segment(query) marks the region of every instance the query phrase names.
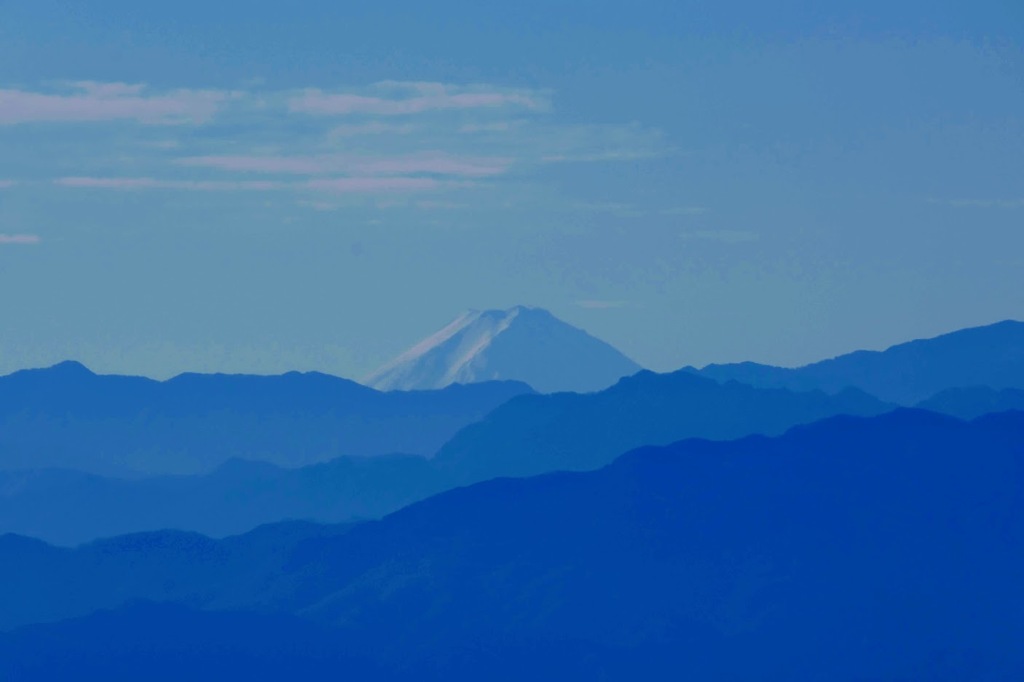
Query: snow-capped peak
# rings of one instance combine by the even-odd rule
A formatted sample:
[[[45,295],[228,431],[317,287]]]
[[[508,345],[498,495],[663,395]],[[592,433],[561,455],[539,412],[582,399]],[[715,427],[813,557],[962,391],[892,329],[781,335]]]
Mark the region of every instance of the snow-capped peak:
[[[617,379],[641,368],[607,344],[559,320],[543,309],[517,305],[507,310],[467,311],[437,332],[415,345],[366,379],[365,383],[381,390],[408,390],[438,388],[454,383],[470,383],[489,380],[524,380],[540,391],[574,390],[578,391],[597,390],[613,383]]]

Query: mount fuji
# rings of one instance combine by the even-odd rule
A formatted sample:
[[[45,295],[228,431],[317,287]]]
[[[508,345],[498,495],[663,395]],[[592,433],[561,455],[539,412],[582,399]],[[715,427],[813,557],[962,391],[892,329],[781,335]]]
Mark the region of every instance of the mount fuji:
[[[455,383],[465,384],[498,379],[523,381],[542,393],[567,391],[590,392],[606,388],[622,377],[636,373],[641,367],[610,345],[558,319],[549,312],[540,308],[517,306],[507,310],[468,311],[436,333],[422,341],[365,379],[364,383],[380,390],[418,390],[440,388]]]

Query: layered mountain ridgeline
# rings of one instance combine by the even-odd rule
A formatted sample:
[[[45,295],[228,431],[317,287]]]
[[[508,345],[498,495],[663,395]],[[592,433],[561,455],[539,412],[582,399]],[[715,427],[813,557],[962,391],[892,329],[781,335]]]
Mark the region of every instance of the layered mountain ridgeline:
[[[382,393],[348,380],[318,373],[290,373],[278,376],[184,374],[163,382],[139,377],[96,375],[78,363],[68,362],[46,369],[21,371],[0,378],[0,469],[63,468],[115,476],[168,473],[185,474],[209,471],[231,458],[265,461],[288,467],[301,466],[345,455],[377,455],[395,453],[430,455],[462,427],[477,420],[508,399],[533,390],[519,382],[492,382],[468,386],[453,385],[443,390]]]
[[[776,435],[797,424],[812,422],[834,414],[876,415],[894,408],[853,388],[832,396],[819,391],[798,392],[782,389],[761,389],[734,382],[721,383],[683,371],[665,374],[643,371],[600,393],[521,396],[504,404],[480,422],[466,427],[441,449],[434,459],[436,465],[469,482],[500,476],[526,476],[557,470],[588,470],[605,465],[622,452],[645,445],[663,445],[686,438],[730,439],[752,434]]]
[[[292,563],[305,557],[307,550],[315,554],[319,546],[315,541],[350,533],[353,524],[322,525],[292,521],[263,526],[243,535],[216,540],[198,534],[179,531],[157,531],[102,540],[74,549],[56,548],[38,540],[11,534],[0,536],[0,578],[7,586],[0,597],[0,631],[24,623],[51,621],[84,614],[141,599],[153,599],[206,608],[230,609],[239,606],[257,610],[263,601],[275,605],[302,587],[284,579]]]
[[[581,330],[558,319],[549,312],[539,308],[517,306],[508,310],[468,311],[433,335],[425,339],[366,379],[367,384],[383,390],[437,389],[455,382],[464,383],[502,379],[523,381],[543,393],[562,391],[588,392],[607,388],[620,378],[637,372],[642,368],[613,347]]]
[[[848,387],[858,388],[887,401],[905,405],[914,405],[942,391],[953,388],[981,386],[997,389],[1010,388],[1024,389],[1024,322],[1009,320],[987,326],[965,329],[937,337],[900,344],[883,351],[859,351],[794,369],[776,367],[749,362],[735,364],[709,365],[701,369],[687,368],[691,372],[722,381],[733,380],[760,387],[782,387],[797,390],[822,390],[833,393]]]
[[[216,535],[244,531],[258,524],[292,517],[330,522],[379,516],[442,490],[499,476],[522,476],[552,471],[599,468],[629,449],[694,437],[725,439],[754,434],[777,434],[794,425],[838,414],[869,415],[887,411],[891,407],[855,390],[836,395],[760,389],[734,383],[722,384],[683,372],[663,375],[643,371],[598,394],[520,395],[495,410],[482,421],[463,429],[430,461],[414,457],[342,459],[291,471],[237,461],[203,477],[165,477],[134,481],[112,480],[63,471],[14,472],[0,477],[0,532],[18,532],[67,545],[123,532],[170,528],[201,531]]]
[[[0,533],[13,532],[69,547],[98,538],[167,528],[193,531],[216,537],[242,533],[261,525],[287,519],[306,519],[329,523],[379,517],[450,487],[426,458],[410,455],[383,455],[363,458],[342,458],[295,469],[284,469],[268,463],[231,460],[209,474],[193,476],[166,476],[127,480],[68,470],[41,470],[0,472]]]
[[[1024,569],[1024,413],[990,415],[970,423],[923,411],[902,410],[872,418],[839,417],[793,429],[779,438],[752,437],[730,442],[696,440],[633,451],[599,471],[491,481],[437,495],[385,518],[322,536],[312,534],[293,544],[273,542],[273,559],[224,559],[227,543],[254,544],[248,539],[171,541],[163,534],[124,538],[66,551],[10,536],[0,541],[0,601],[5,627],[81,615],[93,609],[118,608],[80,620],[26,628],[0,637],[0,661],[15,673],[59,674],[70,661],[95,674],[137,674],[181,664],[190,679],[218,679],[202,662],[232,650],[241,669],[259,660],[317,662],[328,630],[314,629],[307,655],[285,634],[296,616],[334,632],[335,656],[367,656],[391,678],[426,679],[563,679],[566,674],[602,675],[607,679],[849,679],[1016,680],[1024,673],[1024,584],[1018,579]],[[233,619],[253,639],[242,645],[212,626]],[[136,598],[173,606],[121,606]]]
[[[919,408],[947,414],[965,419],[970,419],[986,414],[1014,410],[1024,410],[1024,389],[1005,389],[999,390],[981,386],[963,388],[957,388],[945,390],[918,404]]]

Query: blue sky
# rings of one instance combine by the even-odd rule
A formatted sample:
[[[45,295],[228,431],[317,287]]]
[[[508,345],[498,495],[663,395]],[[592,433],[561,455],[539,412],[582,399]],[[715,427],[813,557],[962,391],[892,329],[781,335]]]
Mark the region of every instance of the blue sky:
[[[349,2],[238,3],[8,2],[0,10],[0,372],[77,357],[98,370],[166,376],[183,370],[268,372],[314,368],[357,378],[467,309],[537,304],[607,340],[653,369],[748,359],[789,365],[1024,314],[1024,9],[1015,2],[788,2],[476,3]]]

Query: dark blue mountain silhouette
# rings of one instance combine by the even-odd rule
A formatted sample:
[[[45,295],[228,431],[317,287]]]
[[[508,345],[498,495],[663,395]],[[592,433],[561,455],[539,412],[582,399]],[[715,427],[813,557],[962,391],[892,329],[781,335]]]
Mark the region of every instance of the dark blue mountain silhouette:
[[[975,387],[947,389],[918,404],[919,408],[951,415],[964,419],[972,419],[985,414],[1014,410],[1024,410],[1024,389],[1004,389],[1000,390],[979,386]]]
[[[519,396],[496,410],[481,422],[464,429],[429,462],[418,457],[344,458],[295,470],[282,470],[269,465],[232,461],[208,475],[164,477],[134,481],[112,480],[70,471],[37,471],[0,473],[0,532],[19,532],[67,545],[120,533],[167,528],[194,530],[218,536],[245,531],[259,524],[293,517],[330,522],[380,516],[439,491],[497,476],[527,475],[565,469],[595,469],[627,450],[646,444],[664,444],[689,437],[727,439],[756,433],[777,434],[794,425],[836,414],[876,414],[890,407],[856,390],[837,395],[758,389],[735,383],[725,385],[683,372],[663,375],[643,371],[600,393]]]
[[[216,561],[197,543],[180,542],[181,569],[137,538],[63,551],[9,536],[0,543],[0,604],[17,604],[26,623],[33,603],[48,605],[50,619],[77,593],[113,606],[139,597],[209,610],[246,608],[284,618],[292,614],[335,629],[339,652],[357,652],[389,667],[389,675],[412,670],[422,678],[471,679],[561,678],[573,672],[607,679],[842,680],[1009,680],[1024,675],[1024,582],[1024,478],[1024,413],[990,415],[969,423],[925,411],[902,410],[872,418],[836,417],[771,438],[750,437],[728,443],[697,440],[633,451],[599,471],[494,480],[444,493],[377,521],[296,544],[267,580],[263,569],[239,573],[227,599],[207,574]],[[130,608],[69,623],[39,626],[0,637],[0,660],[12,667],[43,659],[62,660],[68,651],[100,674],[126,660],[138,660],[137,673],[177,655],[160,626],[162,617]],[[199,640],[184,639],[193,657],[234,639],[205,625],[218,614],[196,615]],[[277,650],[277,636],[250,628],[262,656]],[[92,634],[136,631],[126,643]],[[59,581],[64,574],[84,576],[76,585]],[[189,679],[214,679],[202,670],[190,670]],[[283,658],[303,656],[281,644]]]
[[[987,326],[965,329],[933,338],[900,344],[881,352],[859,351],[794,369],[776,367],[749,362],[707,366],[699,370],[691,367],[686,370],[721,381],[733,380],[760,387],[783,387],[795,390],[822,390],[833,393],[848,387],[859,388],[884,400],[905,405],[913,405],[943,390],[956,387],[987,386],[993,388],[1024,388],[1024,322],[1008,320]]]
[[[319,373],[292,373],[276,376],[183,374],[163,382],[137,377],[97,375],[76,362],[66,362],[47,369],[21,371],[0,378],[0,469],[65,468],[114,475],[207,472],[231,458],[268,461],[284,466],[300,466],[345,455],[375,455],[399,452],[429,456],[457,431],[515,395],[532,392],[524,383],[494,382],[429,391],[381,393],[351,381]]]
[[[384,680],[385,671],[356,654],[347,653],[333,630],[290,616],[199,612],[179,606],[136,603],[113,612],[102,612],[83,619],[68,621],[56,628],[60,638],[59,651],[55,651],[54,629],[30,628],[12,637],[0,637],[0,674],[6,682],[59,682],[75,680],[128,682],[134,680],[177,682],[185,680],[236,680],[278,682],[282,680],[335,681],[339,679]]]
[[[65,619],[143,599],[152,599],[208,608],[230,609],[239,605],[254,610],[263,602],[287,597],[300,586],[283,579],[290,565],[308,543],[349,532],[353,524],[321,525],[303,522],[285,522],[266,525],[242,535],[216,540],[192,532],[162,531],[134,534],[97,541],[72,550],[52,546],[35,539],[11,534],[0,536],[0,582],[7,586],[0,589],[0,631],[22,624]]]

